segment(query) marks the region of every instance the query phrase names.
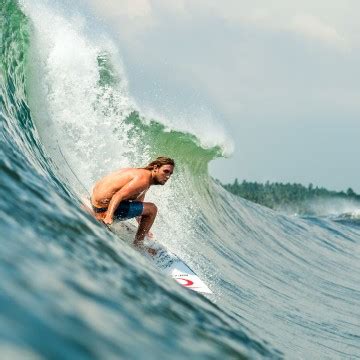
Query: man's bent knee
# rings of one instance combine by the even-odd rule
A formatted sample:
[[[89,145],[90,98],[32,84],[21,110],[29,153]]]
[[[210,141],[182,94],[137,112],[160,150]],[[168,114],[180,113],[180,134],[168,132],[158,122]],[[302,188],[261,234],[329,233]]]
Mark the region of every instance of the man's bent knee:
[[[157,206],[153,203],[144,203],[144,206],[143,215],[153,215],[153,216],[157,214]]]

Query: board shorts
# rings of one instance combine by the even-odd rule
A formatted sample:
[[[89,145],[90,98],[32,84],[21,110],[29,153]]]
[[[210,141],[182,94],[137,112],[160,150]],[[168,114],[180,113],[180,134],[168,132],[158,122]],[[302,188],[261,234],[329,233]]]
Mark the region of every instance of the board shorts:
[[[114,219],[120,220],[124,220],[129,219],[136,217],[141,216],[144,206],[143,202],[138,201],[124,200],[125,201],[121,201],[114,213]],[[92,205],[92,207],[95,213],[101,213],[107,211],[107,208],[98,208]]]

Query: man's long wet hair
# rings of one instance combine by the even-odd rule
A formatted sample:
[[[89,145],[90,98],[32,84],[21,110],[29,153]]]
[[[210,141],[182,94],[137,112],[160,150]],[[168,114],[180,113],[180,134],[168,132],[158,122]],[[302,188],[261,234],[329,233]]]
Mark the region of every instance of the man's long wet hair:
[[[175,167],[175,162],[173,159],[166,157],[161,156],[159,157],[158,157],[153,161],[148,164],[144,169],[149,170],[153,170],[155,166],[160,167],[164,165],[171,165]]]

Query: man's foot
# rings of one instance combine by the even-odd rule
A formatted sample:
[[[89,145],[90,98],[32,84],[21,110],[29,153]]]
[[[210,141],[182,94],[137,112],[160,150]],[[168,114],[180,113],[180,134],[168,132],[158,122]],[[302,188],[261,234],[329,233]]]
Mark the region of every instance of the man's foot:
[[[157,250],[149,247],[144,246],[143,242],[138,241],[134,241],[134,246],[141,251],[147,251],[150,255],[155,256],[157,254]]]

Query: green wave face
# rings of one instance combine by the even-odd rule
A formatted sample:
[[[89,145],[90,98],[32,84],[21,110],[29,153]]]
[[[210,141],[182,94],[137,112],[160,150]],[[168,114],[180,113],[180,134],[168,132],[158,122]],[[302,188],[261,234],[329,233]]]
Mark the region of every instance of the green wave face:
[[[207,166],[210,161],[215,158],[221,156],[221,149],[217,147],[210,149],[205,149],[201,147],[197,138],[193,135],[173,130],[167,130],[163,124],[152,120],[148,124],[144,124],[138,112],[134,112],[127,117],[126,122],[134,126],[129,133],[129,137],[137,137],[144,146],[149,149],[149,152],[153,158],[162,154],[175,158],[177,163],[186,168],[195,174],[207,174]]]
[[[14,1],[8,0],[3,0],[0,12],[0,37],[1,51],[0,55],[1,83],[1,95],[2,113],[9,129],[10,125],[15,123],[25,129],[32,129],[26,98],[25,85],[25,59],[29,43],[29,28],[27,20]],[[18,135],[22,135],[21,131]]]
[[[2,140],[11,146],[15,145],[19,148],[23,158],[23,161],[27,163],[37,171],[42,173],[56,181],[52,174],[51,165],[47,160],[31,116],[31,111],[28,102],[26,87],[27,76],[26,69],[26,64],[30,41],[30,26],[28,20],[18,6],[16,1],[8,0],[3,0],[0,9],[0,81],[0,112],[2,132]]]

